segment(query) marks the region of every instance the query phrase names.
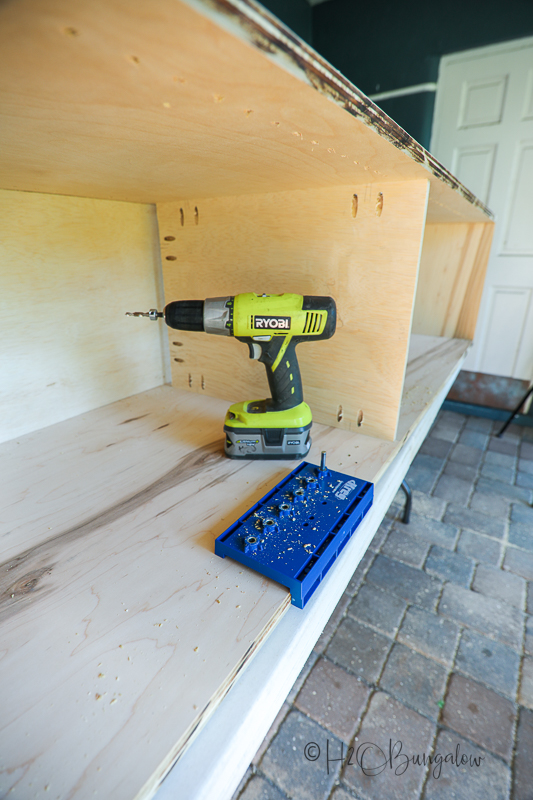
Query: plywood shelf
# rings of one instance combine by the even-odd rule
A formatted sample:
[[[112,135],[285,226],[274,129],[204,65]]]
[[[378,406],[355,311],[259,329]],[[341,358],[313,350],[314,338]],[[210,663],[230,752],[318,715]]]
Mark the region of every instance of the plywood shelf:
[[[238,463],[224,458],[220,431],[225,402],[205,397],[200,399],[170,387],[161,387],[0,445],[0,458],[11,466],[3,484],[0,583],[0,628],[4,654],[0,662],[0,744],[5,770],[0,777],[0,793],[25,798],[30,787],[48,787],[57,796],[92,796],[94,791],[113,798],[149,797],[200,726],[206,720],[289,606],[287,590],[229,560],[213,556],[213,539],[287,472],[287,467],[275,462]],[[392,464],[402,453],[406,470],[421,422],[434,408],[435,400],[456,373],[468,345],[454,340],[418,336],[412,344],[401,418],[402,440],[393,443],[316,424],[310,460],[318,463],[321,450],[327,449],[330,466],[377,482],[377,505]],[[332,570],[329,579],[337,587],[340,575]],[[345,580],[357,564],[352,554]]]

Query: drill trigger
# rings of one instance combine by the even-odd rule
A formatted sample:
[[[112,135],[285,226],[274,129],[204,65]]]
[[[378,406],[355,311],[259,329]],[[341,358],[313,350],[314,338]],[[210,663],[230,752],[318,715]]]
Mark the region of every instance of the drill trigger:
[[[249,349],[249,358],[254,360],[258,360],[262,354],[262,350],[261,345],[253,342],[247,342]]]

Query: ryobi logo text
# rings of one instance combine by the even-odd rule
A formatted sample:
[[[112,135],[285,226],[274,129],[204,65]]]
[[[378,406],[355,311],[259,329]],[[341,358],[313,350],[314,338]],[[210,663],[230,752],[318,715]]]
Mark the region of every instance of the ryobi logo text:
[[[291,326],[291,317],[267,316],[258,316],[254,316],[253,327],[256,329],[276,329],[289,330]]]

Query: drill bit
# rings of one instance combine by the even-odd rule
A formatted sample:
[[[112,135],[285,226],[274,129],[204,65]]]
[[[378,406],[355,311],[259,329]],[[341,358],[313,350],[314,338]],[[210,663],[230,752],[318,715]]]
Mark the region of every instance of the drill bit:
[[[156,309],[151,309],[147,312],[125,312],[125,315],[130,316],[138,317],[143,316],[147,317],[151,320],[154,321],[164,316],[164,312],[160,312]]]

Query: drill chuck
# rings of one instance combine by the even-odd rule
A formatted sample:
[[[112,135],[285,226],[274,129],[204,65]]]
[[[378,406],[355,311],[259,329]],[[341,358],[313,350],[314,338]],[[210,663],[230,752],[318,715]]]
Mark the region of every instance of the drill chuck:
[[[184,300],[182,301],[174,301],[165,306],[164,312],[166,324],[170,327],[176,329],[190,331],[204,331],[203,312],[204,314],[204,301],[198,300]]]
[[[165,321],[169,327],[180,330],[195,331],[203,331],[207,333],[231,336],[232,306],[233,297],[221,297],[219,298],[209,298],[204,301],[196,300],[175,301],[168,304],[164,310]]]

